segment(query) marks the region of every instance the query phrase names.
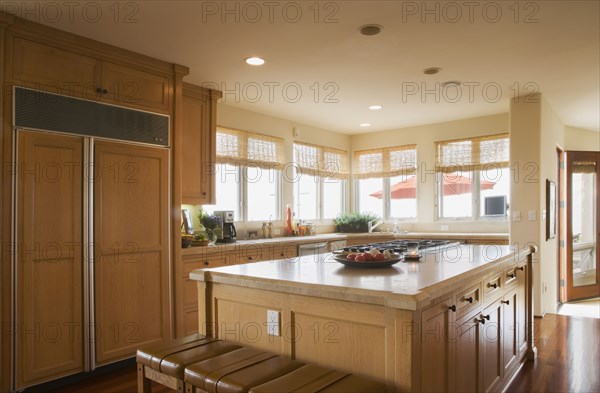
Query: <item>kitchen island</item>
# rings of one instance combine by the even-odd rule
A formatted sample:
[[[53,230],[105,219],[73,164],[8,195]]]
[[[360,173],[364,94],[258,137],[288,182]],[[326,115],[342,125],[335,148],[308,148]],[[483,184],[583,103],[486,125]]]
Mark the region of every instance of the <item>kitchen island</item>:
[[[332,367],[384,381],[392,391],[499,391],[505,387],[525,359],[533,357],[531,322],[531,265],[534,248],[516,251],[507,246],[460,245],[456,244],[425,252],[419,262],[400,262],[386,269],[347,268],[335,260],[333,253],[193,271],[189,277],[197,282],[201,333],[267,350],[304,361]]]

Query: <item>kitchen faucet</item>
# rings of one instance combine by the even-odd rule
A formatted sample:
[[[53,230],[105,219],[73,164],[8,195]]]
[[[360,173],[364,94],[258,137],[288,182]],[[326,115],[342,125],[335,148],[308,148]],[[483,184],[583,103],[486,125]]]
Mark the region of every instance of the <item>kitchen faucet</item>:
[[[368,233],[372,233],[375,228],[383,223],[383,220],[376,219],[368,222],[367,227],[368,225]]]

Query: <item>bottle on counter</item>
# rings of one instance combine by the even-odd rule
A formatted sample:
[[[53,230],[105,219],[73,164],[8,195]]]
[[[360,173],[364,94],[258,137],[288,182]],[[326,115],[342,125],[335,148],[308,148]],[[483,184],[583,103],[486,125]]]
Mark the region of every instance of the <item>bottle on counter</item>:
[[[269,239],[273,237],[273,224],[270,220],[267,224],[267,238],[269,238]]]
[[[292,236],[293,235],[292,218],[292,213],[290,204],[287,204],[286,213],[286,231],[288,236]]]
[[[267,235],[268,227],[266,222],[263,222],[262,225],[261,229],[262,233],[262,238],[267,238]]]

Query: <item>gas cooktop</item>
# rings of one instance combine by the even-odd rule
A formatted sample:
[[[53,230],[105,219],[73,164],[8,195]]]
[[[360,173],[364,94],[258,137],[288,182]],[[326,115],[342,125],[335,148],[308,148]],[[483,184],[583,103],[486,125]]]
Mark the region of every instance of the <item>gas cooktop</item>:
[[[373,243],[349,246],[341,249],[346,252],[365,252],[374,248],[382,252],[387,249],[391,252],[402,254],[406,253],[409,245],[414,247],[418,244],[418,251],[442,247],[454,243],[449,240],[411,240],[396,240],[385,242]]]

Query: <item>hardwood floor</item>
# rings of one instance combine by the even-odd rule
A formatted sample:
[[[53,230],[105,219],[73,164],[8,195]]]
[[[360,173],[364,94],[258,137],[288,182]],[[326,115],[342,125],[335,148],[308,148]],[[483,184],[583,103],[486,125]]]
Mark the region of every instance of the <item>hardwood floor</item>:
[[[547,314],[543,319],[535,318],[535,329],[534,338],[538,353],[535,362],[527,362],[509,387],[508,392],[600,392],[600,374],[598,370],[600,363],[600,320],[592,318],[574,317],[552,314]]]
[[[600,392],[600,374],[597,369],[600,362],[600,320],[591,318],[574,317],[552,314],[548,314],[542,319],[535,319],[535,341],[538,352],[535,362],[527,362],[507,390],[509,392]],[[123,368],[104,375],[95,376],[52,391],[63,393],[136,393],[136,373],[134,364]],[[153,383],[152,393],[171,393],[175,391]]]

